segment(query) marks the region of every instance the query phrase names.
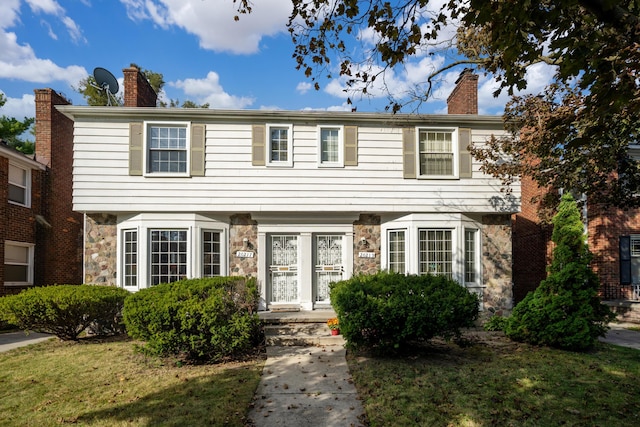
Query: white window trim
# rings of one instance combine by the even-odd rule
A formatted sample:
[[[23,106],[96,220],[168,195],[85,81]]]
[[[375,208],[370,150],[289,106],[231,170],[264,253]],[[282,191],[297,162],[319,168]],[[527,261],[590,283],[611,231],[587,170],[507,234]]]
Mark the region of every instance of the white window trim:
[[[386,244],[384,252],[385,252],[385,261],[386,270],[391,271],[390,264],[389,254],[390,250],[390,233],[395,232],[404,232],[404,254],[405,258],[404,262],[405,266],[404,272],[400,272],[407,275],[408,271],[408,259],[410,255],[407,250],[408,244],[408,230],[404,228],[391,228],[385,231],[386,237]]]
[[[187,230],[188,251],[187,258],[187,278],[202,278],[202,262],[203,258],[202,241],[203,231],[216,231],[221,233],[221,256],[220,265],[221,275],[228,275],[228,268],[229,250],[228,245],[229,225],[197,214],[140,214],[130,218],[118,220],[117,271],[123,272],[124,253],[122,244],[125,231],[138,230],[138,269],[137,288],[129,287],[124,287],[124,281],[123,274],[117,274],[118,286],[133,291],[150,287],[150,239],[149,234],[150,229],[175,230]]]
[[[31,199],[32,177],[32,172],[31,168],[18,164],[19,163],[9,161],[9,168],[14,167],[26,171],[26,185],[24,186],[25,194],[25,203],[23,204],[19,202],[8,199],[8,202],[15,205],[30,208],[31,206]],[[20,184],[12,183],[8,180],[8,184],[17,185],[21,187],[23,186]]]
[[[191,122],[177,121],[144,121],[143,126],[143,176],[148,177],[190,177],[191,165]],[[182,127],[186,128],[186,172],[151,172],[150,169],[149,142],[149,127]]]
[[[416,176],[420,179],[426,179],[430,180],[437,179],[459,179],[459,166],[460,158],[458,136],[458,128],[438,127],[416,127],[415,133],[416,165]],[[452,136],[453,166],[453,175],[421,175],[420,158],[420,131],[446,132],[450,132]]]
[[[9,282],[5,281],[4,284],[6,286],[33,286],[34,274],[34,254],[35,244],[22,242],[12,241],[5,241],[5,249],[7,245],[23,247],[28,248],[27,281],[25,282]],[[5,258],[4,265],[23,265],[25,264],[20,264],[8,263]]]
[[[447,219],[443,219],[442,215],[434,214],[411,214],[406,216],[388,221],[384,221],[381,225],[382,242],[381,265],[388,266],[389,262],[388,252],[389,246],[388,232],[405,229],[405,249],[406,253],[405,266],[407,274],[419,274],[419,229],[434,229],[451,230],[452,252],[452,279],[466,287],[464,280],[464,228],[477,230],[476,240],[477,260],[477,276],[478,283],[469,287],[485,288],[482,277],[482,228],[480,223],[462,214],[451,214]]]
[[[293,124],[280,124],[274,123],[272,124],[267,124],[265,135],[266,165],[269,167],[293,167]],[[287,161],[272,161],[271,150],[271,128],[287,128]]]
[[[325,168],[340,168],[344,167],[344,126],[340,125],[330,125],[317,125],[317,147],[318,145],[317,156],[318,166]],[[334,162],[322,162],[322,129],[337,129],[338,131],[338,160]]]

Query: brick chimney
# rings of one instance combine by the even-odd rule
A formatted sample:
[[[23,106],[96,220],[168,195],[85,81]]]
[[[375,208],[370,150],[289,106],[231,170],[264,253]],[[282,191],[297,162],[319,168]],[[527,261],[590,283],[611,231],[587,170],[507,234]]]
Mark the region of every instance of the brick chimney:
[[[478,88],[478,76],[470,69],[464,69],[456,81],[456,86],[450,95],[447,100],[448,110],[448,114],[478,114],[478,98],[477,94]]]
[[[46,176],[42,185],[42,216],[49,226],[41,226],[37,227],[36,260],[36,285],[58,284],[82,284],[82,214],[73,211],[72,192],[73,142],[74,122],[58,111],[54,105],[69,105],[69,101],[51,89],[35,89],[35,159],[47,166]]]
[[[124,77],[124,107],[156,107],[157,95],[146,78],[136,66],[130,66],[132,67],[123,69]]]

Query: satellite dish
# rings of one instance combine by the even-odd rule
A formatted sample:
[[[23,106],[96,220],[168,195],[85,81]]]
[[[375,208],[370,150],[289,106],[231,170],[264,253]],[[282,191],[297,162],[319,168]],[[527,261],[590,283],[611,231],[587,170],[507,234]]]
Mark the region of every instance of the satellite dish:
[[[112,105],[111,100],[112,96],[115,100],[115,95],[119,89],[119,85],[116,79],[113,74],[104,68],[100,67],[96,67],[93,73],[96,83],[99,89],[105,90],[107,94],[108,106]]]

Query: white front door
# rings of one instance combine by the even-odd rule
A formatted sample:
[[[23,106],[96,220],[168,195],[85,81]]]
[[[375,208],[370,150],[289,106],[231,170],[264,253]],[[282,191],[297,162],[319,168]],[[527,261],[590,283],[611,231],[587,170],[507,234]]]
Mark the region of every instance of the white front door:
[[[314,267],[314,299],[316,304],[330,303],[329,292],[329,284],[337,281],[342,280],[344,271],[343,260],[343,251],[344,243],[343,235],[316,235],[314,238],[315,256]]]
[[[270,301],[273,303],[299,303],[298,254],[298,236],[294,235],[270,235],[270,263],[269,267],[270,285]]]

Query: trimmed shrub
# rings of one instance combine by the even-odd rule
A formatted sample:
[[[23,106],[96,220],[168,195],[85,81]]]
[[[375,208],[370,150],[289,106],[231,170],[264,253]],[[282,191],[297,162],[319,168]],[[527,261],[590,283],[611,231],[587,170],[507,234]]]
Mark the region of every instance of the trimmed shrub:
[[[476,296],[456,282],[443,276],[421,275],[405,275],[386,272],[381,272],[374,275],[359,275],[347,280],[331,284],[331,300],[338,317],[341,331],[349,346],[381,351],[399,348],[413,341],[425,341],[437,336],[449,339],[453,337],[460,338],[462,328],[473,326],[478,316],[479,302]]]
[[[4,321],[17,326],[21,329],[53,334],[63,340],[77,340],[80,334],[86,330],[98,336],[104,336],[124,333],[124,326],[122,322],[122,309],[129,292],[121,288],[90,285],[56,285],[52,286],[31,288],[18,294],[0,298],[0,316]]]
[[[238,277],[215,277],[199,279],[188,279],[144,289],[132,295],[126,300],[124,310],[124,320],[129,336],[146,341],[143,349],[146,353],[159,356],[177,355],[188,361],[218,361],[244,352],[259,342],[261,329],[257,311],[259,295],[255,279],[249,279]]]
[[[514,309],[506,325],[505,333],[512,339],[538,345],[545,345],[569,350],[582,351],[592,348],[598,337],[604,335],[608,329],[607,324],[616,317],[607,306],[602,304],[598,296],[599,280],[590,267],[591,255],[585,242],[583,226],[577,206],[571,195],[565,194],[562,198],[558,211],[553,220],[554,227],[552,239],[556,244],[548,277],[542,281],[536,290],[528,294]]]

